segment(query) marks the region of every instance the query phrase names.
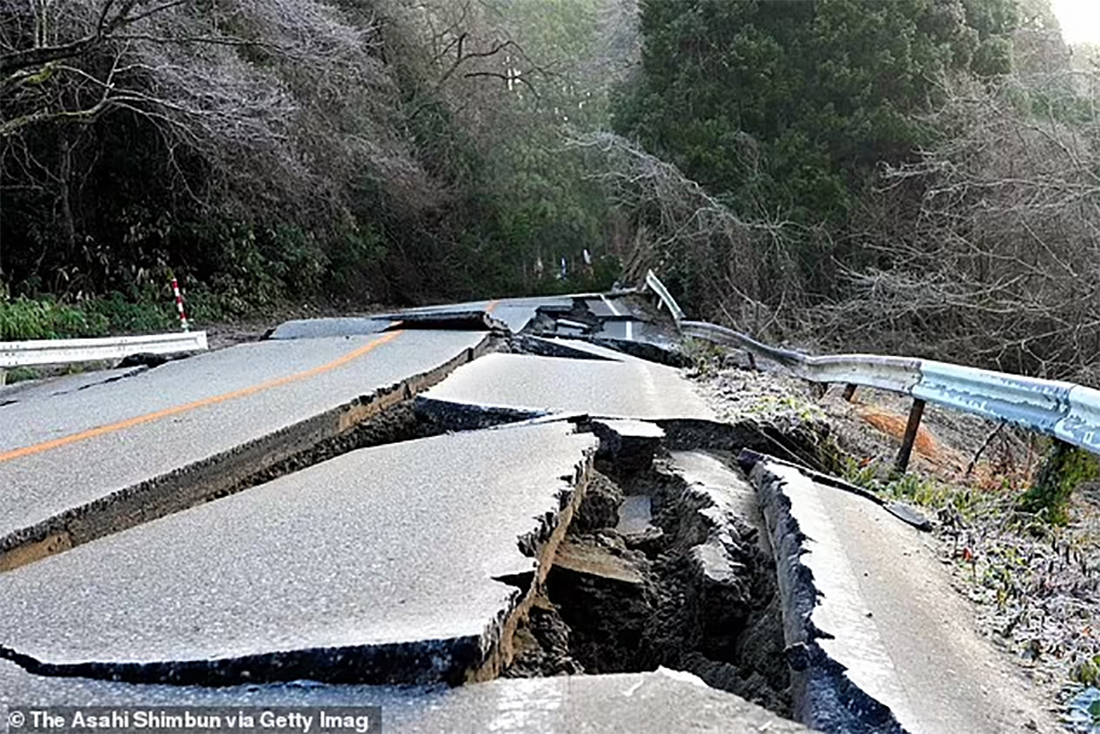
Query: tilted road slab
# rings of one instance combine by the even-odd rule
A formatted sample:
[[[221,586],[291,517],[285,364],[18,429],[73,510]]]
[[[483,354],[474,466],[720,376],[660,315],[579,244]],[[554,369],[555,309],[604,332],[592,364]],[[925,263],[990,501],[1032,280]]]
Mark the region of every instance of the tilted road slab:
[[[98,384],[74,392],[0,406],[0,570],[195,503],[324,438],[346,431],[378,410],[424,389],[483,348],[488,340],[484,333],[407,331],[379,335],[246,344],[174,362],[114,382]]]
[[[800,720],[826,731],[865,732],[905,732],[909,734],[1003,734],[1020,731],[1057,731],[1022,674],[976,632],[973,607],[952,588],[950,570],[940,562],[930,539],[871,501],[851,493],[817,484],[791,466],[762,462],[752,469],[778,556],[787,643],[805,650],[804,660],[792,664],[804,673],[802,682],[795,681],[796,708],[801,705]],[[891,711],[898,724],[887,724],[876,711],[876,702]],[[881,720],[871,728],[859,728],[875,717]]]
[[[211,688],[138,685],[81,679],[51,679],[31,676],[0,659],[0,708],[8,706],[204,706],[261,707],[381,706],[383,729],[388,734],[462,734],[478,732],[517,734],[552,732],[598,734],[668,734],[672,732],[793,734],[810,731],[793,722],[784,720],[732,694],[710,688],[693,676],[664,669],[646,673],[501,680],[451,689],[438,686],[396,687],[320,685],[308,682]]]
[[[534,575],[549,570],[540,553],[552,553],[581,494],[597,441],[592,434],[575,434],[572,425],[559,423],[448,435],[358,450],[255,488],[151,522],[0,575],[0,647],[33,672],[115,677],[126,680],[216,684],[301,678],[383,683],[458,682],[493,671],[508,654],[506,629],[524,603]]]
[[[475,301],[465,303],[413,308],[381,315],[376,318],[385,318],[400,319],[403,315],[460,313],[472,311],[483,311],[506,325],[514,333],[521,331],[536,315],[539,308],[569,309],[573,304],[574,296],[556,296],[530,297]]]
[[[714,413],[689,382],[676,369],[638,360],[609,362],[562,359],[510,354],[491,354],[459,369],[439,385],[427,392],[426,397],[458,403],[546,412],[586,412],[594,416],[652,419],[677,418],[715,419]]]

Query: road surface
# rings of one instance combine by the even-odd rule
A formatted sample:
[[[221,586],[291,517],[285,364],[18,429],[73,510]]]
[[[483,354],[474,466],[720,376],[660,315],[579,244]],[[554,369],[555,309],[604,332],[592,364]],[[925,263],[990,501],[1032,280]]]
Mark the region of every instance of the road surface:
[[[286,323],[265,340],[158,366],[59,379],[0,392],[0,704],[383,705],[387,732],[538,732],[806,731],[740,699],[676,672],[491,681],[509,656],[512,633],[545,574],[587,481],[598,440],[560,417],[573,414],[640,420],[716,419],[681,371],[582,341],[552,340],[540,346],[568,345],[570,357],[482,352],[505,344],[484,330],[413,328],[411,315],[487,314],[515,333],[526,328],[660,344],[660,329],[626,299],[586,295],[480,301],[362,317]],[[1046,725],[1027,687],[972,630],[971,612],[920,535],[870,502],[808,481],[792,484],[790,500],[812,551],[803,557],[822,593],[813,622],[834,636],[820,643],[858,686],[893,709],[910,734],[990,734]],[[419,438],[352,451],[214,501],[192,486],[231,488],[234,482],[350,429],[418,391],[440,402],[550,415],[533,423]],[[749,485],[715,455],[681,450],[669,458],[688,484],[685,498],[708,496],[712,512],[761,525]],[[624,527],[647,529],[658,509],[643,495],[624,508]],[[715,574],[735,567],[720,533],[699,545]]]
[[[714,419],[714,413],[703,399],[676,369],[641,360],[603,361],[560,359],[514,354],[491,354],[459,369],[443,383],[425,393],[426,397],[456,403],[551,412],[586,412],[594,416],[649,419],[678,418]]]
[[[0,551],[17,532],[107,499],[121,491],[164,476],[270,436],[420,374],[435,370],[484,343],[487,335],[477,332],[403,331],[377,335],[250,343],[173,362],[121,379],[51,396],[40,388],[29,397],[0,406],[0,484],[6,496],[0,506]]]
[[[441,686],[426,687],[324,686],[308,682],[275,685],[208,688],[126,684],[80,679],[45,679],[28,675],[0,659],[0,706],[34,705],[249,706],[381,706],[385,734],[459,734],[487,732],[506,734],[623,734],[687,732],[702,734],[796,734],[810,730],[778,717],[731,694],[712,689],[691,675],[662,669],[650,673],[501,680],[451,689]]]
[[[9,648],[48,664],[103,663],[109,671],[157,662],[165,669],[133,674],[165,681],[189,666],[214,676],[281,679],[323,649],[325,659],[339,658],[365,680],[385,656],[408,658],[402,669],[378,672],[383,683],[458,682],[484,661],[500,638],[499,627],[527,593],[507,581],[535,571],[539,560],[521,552],[523,542],[533,550],[547,541],[574,493],[576,479],[589,462],[598,441],[590,434],[577,435],[569,422],[447,435],[355,451],[255,488],[105,538],[0,576],[0,640]],[[247,657],[246,673],[229,669]]]
[[[833,637],[818,640],[825,652],[847,668],[847,676],[866,693],[889,707],[909,734],[1006,734],[1023,731],[1057,731],[1046,728],[1049,718],[1019,670],[976,634],[973,607],[952,587],[950,569],[938,559],[933,539],[889,514],[883,507],[849,492],[816,484],[789,467],[773,465],[772,470],[786,478],[785,492],[791,501],[791,512],[808,540],[802,561],[810,570],[821,597],[811,619],[816,626]]]

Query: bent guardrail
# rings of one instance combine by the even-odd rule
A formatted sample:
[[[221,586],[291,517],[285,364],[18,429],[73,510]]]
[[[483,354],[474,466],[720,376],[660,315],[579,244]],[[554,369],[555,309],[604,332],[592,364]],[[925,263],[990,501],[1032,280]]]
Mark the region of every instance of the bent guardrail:
[[[683,321],[680,326],[684,335],[742,349],[786,367],[798,377],[818,383],[843,383],[878,388],[909,395],[920,402],[930,402],[1044,433],[1093,452],[1100,453],[1100,391],[1071,383],[1033,378],[927,360],[871,355],[812,356],[768,346],[738,332],[705,322]]]
[[[206,331],[190,332],[104,338],[24,341],[18,342],[0,342],[0,370],[12,367],[112,360],[139,354],[173,354],[207,350]]]
[[[669,310],[673,318],[678,326],[683,319],[685,314],[663,284],[657,277],[652,270],[648,270],[645,280],[645,284],[658,296],[660,300]]]
[[[898,464],[902,469],[908,460],[907,452],[926,401],[1037,431],[1100,454],[1100,391],[1068,382],[1038,379],[928,360],[864,354],[813,356],[768,345],[733,330],[705,322],[676,320],[682,334],[721,345],[740,349],[783,366],[800,378],[819,383],[841,383],[882,389],[908,395],[916,400]],[[651,270],[646,282],[658,295],[667,291]]]
[[[815,382],[856,384],[909,394],[920,378],[919,360],[906,358],[863,355],[809,356],[790,350],[769,346],[737,332],[714,324],[692,321],[683,321],[680,328],[683,335],[706,340],[718,344],[742,349],[758,357],[768,359],[787,368],[798,377]]]

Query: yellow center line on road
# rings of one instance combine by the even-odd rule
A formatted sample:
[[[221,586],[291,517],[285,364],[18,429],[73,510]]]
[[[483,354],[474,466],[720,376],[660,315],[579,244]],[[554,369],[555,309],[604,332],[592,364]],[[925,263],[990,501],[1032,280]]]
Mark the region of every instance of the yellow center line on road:
[[[206,398],[102,426],[48,441],[0,453],[0,464],[20,458],[38,454],[100,436],[117,432],[172,416],[239,398],[245,397],[323,374],[343,366],[400,336],[404,331],[389,332],[358,348],[332,361],[314,368],[227,393]]]

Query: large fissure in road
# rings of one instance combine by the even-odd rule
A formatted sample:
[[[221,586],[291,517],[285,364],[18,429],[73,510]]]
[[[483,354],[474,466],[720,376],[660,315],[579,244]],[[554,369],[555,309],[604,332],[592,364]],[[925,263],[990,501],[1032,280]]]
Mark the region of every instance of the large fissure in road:
[[[660,446],[652,463],[625,452],[609,457],[605,440],[586,494],[528,616],[515,635],[516,658],[502,674],[507,677],[531,677],[581,673],[596,674],[653,671],[660,666],[692,672],[713,687],[730,691],[789,718],[792,706],[775,567],[753,491],[731,461],[729,436],[752,437],[749,444],[775,443],[755,425],[718,427],[680,426],[671,421],[667,433],[677,437],[677,452]],[[709,450],[687,450],[685,435],[692,435]],[[805,446],[804,437],[782,437],[790,446]]]

